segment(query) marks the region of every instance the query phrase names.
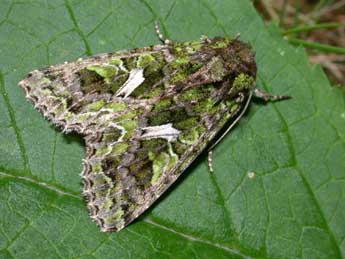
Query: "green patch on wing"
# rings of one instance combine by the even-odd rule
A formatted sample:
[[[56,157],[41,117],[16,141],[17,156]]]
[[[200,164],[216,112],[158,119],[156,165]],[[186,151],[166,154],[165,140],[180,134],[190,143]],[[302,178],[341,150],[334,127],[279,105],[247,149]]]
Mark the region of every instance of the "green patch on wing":
[[[103,78],[104,78],[107,83],[110,83],[111,79],[118,73],[118,69],[116,66],[108,65],[92,65],[87,67],[87,68],[89,71],[93,71],[95,72]]]
[[[169,155],[163,152],[156,154],[150,151],[149,154],[149,158],[152,162],[152,167],[153,175],[151,181],[152,184],[155,184],[159,179],[161,175],[166,169],[166,167],[169,161]]]
[[[254,86],[255,80],[253,77],[244,73],[240,73],[235,79],[233,83],[233,86],[236,88],[241,89],[248,88],[252,88]]]

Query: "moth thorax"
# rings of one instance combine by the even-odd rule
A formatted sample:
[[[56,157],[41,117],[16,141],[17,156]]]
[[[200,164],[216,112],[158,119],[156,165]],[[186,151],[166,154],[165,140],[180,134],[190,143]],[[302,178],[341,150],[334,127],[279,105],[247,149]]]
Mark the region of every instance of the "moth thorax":
[[[232,86],[232,88],[238,90],[238,91],[245,90],[251,90],[255,88],[255,77],[252,76],[252,75],[245,73],[239,73],[234,79]],[[233,91],[232,89],[231,91]]]

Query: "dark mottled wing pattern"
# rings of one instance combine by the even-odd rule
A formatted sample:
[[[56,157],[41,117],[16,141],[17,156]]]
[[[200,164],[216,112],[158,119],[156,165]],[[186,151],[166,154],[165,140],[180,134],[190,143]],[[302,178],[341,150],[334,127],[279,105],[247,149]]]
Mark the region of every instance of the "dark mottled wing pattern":
[[[91,216],[100,226],[103,231],[120,230],[141,214],[173,183],[230,119],[238,114],[245,102],[249,101],[256,74],[256,67],[253,54],[248,46],[240,41],[223,38],[215,38],[211,40],[161,45],[129,51],[103,54],[31,72],[20,84],[25,91],[26,95],[43,115],[67,132],[76,131],[84,136],[87,150],[83,172],[84,192]]]

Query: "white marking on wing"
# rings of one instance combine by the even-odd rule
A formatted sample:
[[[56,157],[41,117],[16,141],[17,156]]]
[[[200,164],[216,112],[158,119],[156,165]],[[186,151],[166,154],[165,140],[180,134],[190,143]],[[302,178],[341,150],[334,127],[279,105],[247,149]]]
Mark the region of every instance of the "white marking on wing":
[[[143,135],[141,135],[141,138],[149,138],[147,139],[156,138],[163,138],[167,140],[168,142],[175,141],[179,135],[180,133],[180,131],[172,127],[172,123],[168,123],[163,125],[147,127],[141,129],[145,131]]]
[[[129,78],[127,80],[121,87],[117,92],[116,95],[117,97],[122,96],[124,96],[124,98],[127,98],[140,84],[144,82],[145,78],[144,79],[143,72],[144,70],[141,68],[135,68],[137,69],[132,69],[130,72]]]

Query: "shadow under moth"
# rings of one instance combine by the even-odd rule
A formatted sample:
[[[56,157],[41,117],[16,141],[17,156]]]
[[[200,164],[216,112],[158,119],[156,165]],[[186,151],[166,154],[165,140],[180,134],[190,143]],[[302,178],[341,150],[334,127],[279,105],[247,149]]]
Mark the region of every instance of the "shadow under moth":
[[[100,54],[30,72],[19,84],[24,90],[26,96],[45,117],[65,132],[76,132],[84,137],[86,145],[86,156],[83,162],[83,191],[91,217],[100,227],[102,231],[119,231],[135,219],[154,203],[205,148],[213,143],[209,152],[229,130],[243,115],[254,95],[267,101],[289,98],[285,96],[274,96],[256,89],[256,65],[254,53],[249,45],[238,40],[221,37],[210,38],[203,36],[199,41],[175,42],[164,38],[156,23],[156,33],[164,44],[130,50]],[[217,141],[215,138],[230,120],[232,124]],[[209,155],[209,165],[212,172],[212,159]]]

